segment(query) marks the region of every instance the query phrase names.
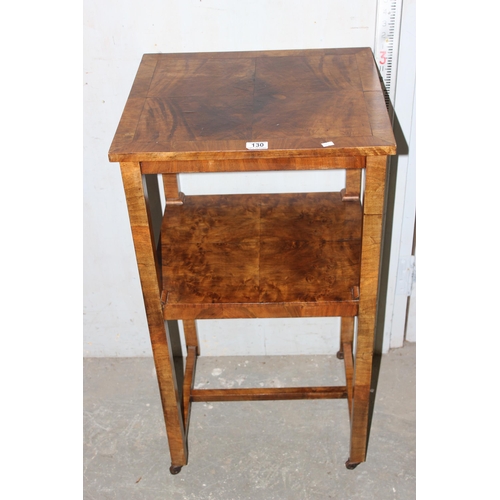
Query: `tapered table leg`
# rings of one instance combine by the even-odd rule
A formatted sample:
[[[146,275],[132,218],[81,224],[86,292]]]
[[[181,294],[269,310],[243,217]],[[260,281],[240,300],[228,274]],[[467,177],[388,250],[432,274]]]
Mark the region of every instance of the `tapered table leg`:
[[[386,169],[386,156],[367,157],[365,194],[363,208],[363,223],[360,280],[360,292],[357,337],[354,372],[353,395],[351,418],[351,434],[350,455],[346,465],[350,469],[366,459],[372,366],[379,280],[380,257],[385,191]]]
[[[354,330],[354,317],[342,317],[341,320],[340,345],[339,350],[337,353],[337,359],[344,359],[344,344],[347,343],[353,344]]]
[[[121,163],[121,170],[139,272],[155,364],[163,410],[172,463],[171,472],[178,473],[183,465],[187,465],[187,446],[181,408],[181,400],[178,391],[171,346],[167,327],[163,317],[161,301],[161,270],[155,248],[153,230],[150,221],[147,193],[139,163]]]

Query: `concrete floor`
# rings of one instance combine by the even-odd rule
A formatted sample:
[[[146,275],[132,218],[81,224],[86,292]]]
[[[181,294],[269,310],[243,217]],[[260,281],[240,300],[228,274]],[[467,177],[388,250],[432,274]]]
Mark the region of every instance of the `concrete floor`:
[[[348,457],[349,429],[346,400],[282,401],[203,403],[193,403],[189,435],[189,462],[176,477],[169,474],[170,459],[153,363],[151,358],[88,358],[84,360],[84,499],[211,500],[377,499],[414,499],[416,463],[415,380],[416,344],[406,344],[404,348],[391,351],[380,359],[367,460],[352,471],[345,468],[344,463]],[[335,356],[286,356],[280,357],[201,357],[198,364],[195,387],[222,387],[281,386],[344,384],[343,365]]]

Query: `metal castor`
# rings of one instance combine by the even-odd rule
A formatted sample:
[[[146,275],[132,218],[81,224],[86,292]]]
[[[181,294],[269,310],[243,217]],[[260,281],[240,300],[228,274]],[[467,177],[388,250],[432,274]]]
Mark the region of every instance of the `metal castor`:
[[[336,355],[336,356],[339,360],[343,360],[344,358],[344,352],[342,351],[338,351]]]
[[[356,468],[359,464],[361,462],[350,462],[348,459],[345,464],[345,465],[348,470],[352,470]]]
[[[172,465],[169,470],[172,475],[176,475],[177,474],[181,471],[182,467],[183,466],[176,466]]]

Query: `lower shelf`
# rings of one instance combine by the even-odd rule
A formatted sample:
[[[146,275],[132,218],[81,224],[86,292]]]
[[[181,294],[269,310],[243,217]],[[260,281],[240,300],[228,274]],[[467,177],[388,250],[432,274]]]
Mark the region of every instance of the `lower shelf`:
[[[243,318],[255,317],[346,316],[357,315],[361,239],[361,208],[359,202],[343,202],[339,193],[305,193],[301,194],[276,194],[187,196],[182,205],[167,206],[162,224],[161,245],[164,314],[166,319]]]

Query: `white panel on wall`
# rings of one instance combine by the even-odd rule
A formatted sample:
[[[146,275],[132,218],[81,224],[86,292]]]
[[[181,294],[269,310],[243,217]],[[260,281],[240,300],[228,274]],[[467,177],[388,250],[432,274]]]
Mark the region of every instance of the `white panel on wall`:
[[[147,0],[136,2],[85,0],[84,7],[84,356],[139,356],[151,354],[147,326],[118,164],[108,163],[107,153],[142,55],[157,52],[232,51],[362,46],[373,47],[377,1],[369,0],[189,0]],[[204,344],[215,342],[216,337],[237,339],[233,334],[236,329],[243,334],[238,341],[233,340],[234,354],[294,354],[322,352],[332,343],[335,353],[338,340],[338,320],[321,318],[277,323],[271,321],[239,322],[235,330],[234,323],[221,321],[200,323],[200,335]],[[254,174],[223,174],[212,176],[184,175],[181,180],[183,189],[189,194],[213,192],[223,193],[245,188],[248,192],[319,191],[336,190],[343,181],[343,173],[325,172],[301,172]],[[231,354],[225,347],[223,354]],[[209,347],[201,346],[205,353]]]
[[[398,290],[397,283],[398,267],[402,259],[412,255],[414,240],[416,209],[416,69],[415,65],[416,43],[416,0],[405,0],[402,6],[401,32],[399,46],[399,58],[397,72],[397,83],[394,102],[395,122],[395,133],[398,144],[399,154],[391,164],[395,163],[396,167],[391,175],[395,176],[394,189],[394,203],[392,227],[390,238],[390,260],[388,273],[387,296],[385,315],[383,352],[387,352],[390,348],[397,348],[403,345],[407,320],[407,312],[408,296]]]

